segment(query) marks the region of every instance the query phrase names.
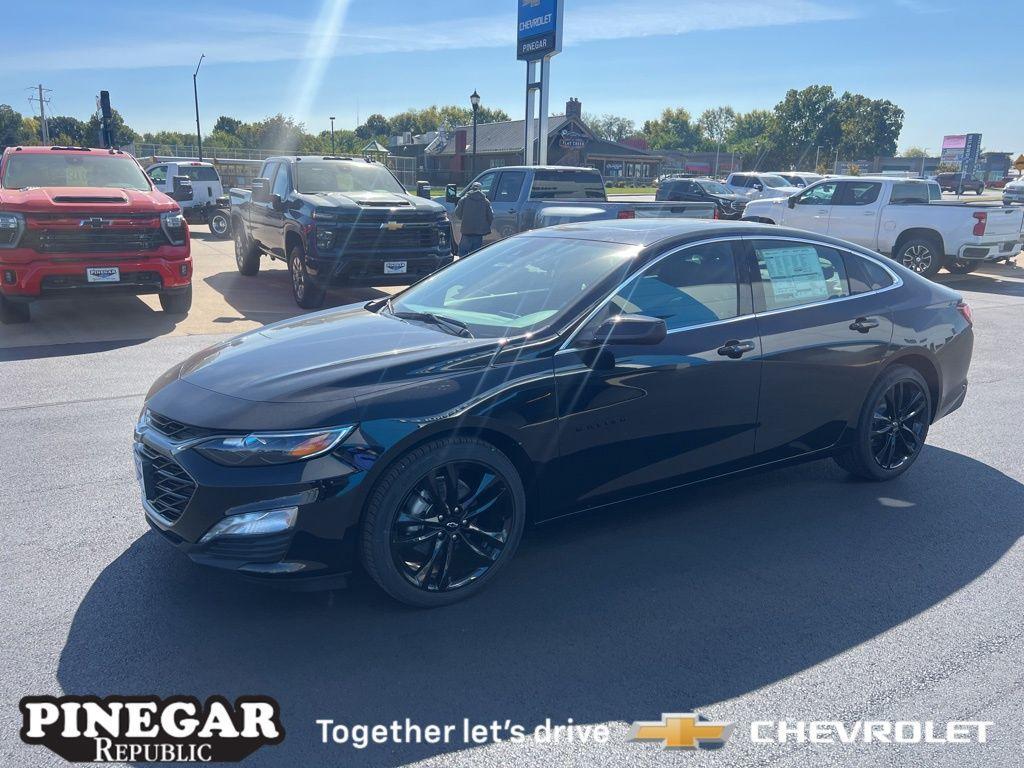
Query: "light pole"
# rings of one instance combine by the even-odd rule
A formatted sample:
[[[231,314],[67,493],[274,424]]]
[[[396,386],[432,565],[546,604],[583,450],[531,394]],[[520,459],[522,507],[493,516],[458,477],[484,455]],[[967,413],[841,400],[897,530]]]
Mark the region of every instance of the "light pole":
[[[819,161],[820,151],[822,147],[820,145],[816,147],[816,153],[814,171],[816,172],[819,165]]]
[[[193,76],[196,124],[197,134],[198,158],[200,162],[203,159],[202,150],[200,120],[197,90],[197,78],[198,72],[205,55],[202,53]]]
[[[480,103],[480,97],[475,88],[470,97],[473,115],[472,164],[472,174],[471,178],[475,178],[477,167],[477,136],[478,114]]]
[[[331,132],[331,155],[334,156],[335,154],[335,131],[334,126],[335,116],[330,116]]]

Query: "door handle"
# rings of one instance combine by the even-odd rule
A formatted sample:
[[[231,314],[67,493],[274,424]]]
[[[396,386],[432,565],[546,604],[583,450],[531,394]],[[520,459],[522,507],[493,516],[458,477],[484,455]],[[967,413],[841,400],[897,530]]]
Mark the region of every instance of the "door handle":
[[[733,359],[739,359],[747,352],[753,351],[756,347],[755,343],[750,340],[730,340],[717,350],[718,354]]]
[[[873,216],[875,215],[874,211],[867,211],[862,213],[863,216]]]
[[[861,317],[857,319],[849,326],[850,330],[857,331],[861,333],[868,333],[871,329],[879,326],[879,321],[874,318]]]

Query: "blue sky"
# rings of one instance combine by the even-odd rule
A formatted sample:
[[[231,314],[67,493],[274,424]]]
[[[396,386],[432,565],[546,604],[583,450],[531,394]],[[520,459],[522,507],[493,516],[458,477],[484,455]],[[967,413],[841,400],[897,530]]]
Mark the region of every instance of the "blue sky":
[[[51,90],[51,111],[86,118],[100,89],[110,90],[114,104],[136,130],[194,130],[191,74],[201,52],[207,54],[199,78],[204,132],[221,113],[252,120],[283,111],[315,129],[327,128],[332,113],[339,127],[354,127],[358,115],[464,101],[477,88],[486,104],[522,116],[525,65],[514,60],[515,0],[243,0],[176,0],[162,3],[109,1],[104,4],[50,0],[46,3],[10,2],[3,11],[4,44],[0,53],[0,102],[30,113],[28,86],[41,82]],[[560,112],[568,96],[579,97],[586,112],[622,114],[641,122],[668,106],[685,106],[696,116],[704,107],[728,104],[739,110],[773,106],[789,88],[821,83],[895,101],[908,113],[899,146],[920,145],[936,151],[944,133],[982,132],[985,149],[1024,152],[1024,100],[1020,99],[1021,5],[1014,0],[565,0],[565,50],[552,63],[551,110]]]

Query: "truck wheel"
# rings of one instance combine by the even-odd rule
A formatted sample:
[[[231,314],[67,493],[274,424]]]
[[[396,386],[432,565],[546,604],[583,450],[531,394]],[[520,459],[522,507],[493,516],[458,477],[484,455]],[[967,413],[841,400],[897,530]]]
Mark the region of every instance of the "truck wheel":
[[[159,294],[159,301],[164,312],[171,314],[187,314],[191,308],[192,302],[192,287],[191,284],[183,291],[171,292]]]
[[[7,324],[25,323],[29,322],[31,318],[30,311],[30,306],[28,302],[14,302],[0,294],[0,323]]]
[[[976,195],[980,196],[983,194],[984,190],[984,185],[979,185],[976,189]]]
[[[941,248],[934,239],[924,237],[910,238],[902,243],[895,256],[895,261],[929,279],[933,278],[944,265],[945,259]]]
[[[325,300],[326,290],[313,283],[306,269],[304,249],[301,245],[294,245],[289,252],[289,270],[292,280],[293,296],[298,306],[304,309],[315,309],[321,307]]]
[[[230,223],[226,214],[221,212],[216,212],[210,217],[209,224],[210,233],[219,239],[227,239],[230,235]]]
[[[976,270],[979,265],[980,267],[980,262],[968,260],[956,260],[947,264],[946,267],[947,271],[953,274],[960,275],[968,274]]]
[[[234,244],[237,269],[242,275],[251,276],[258,274],[260,267],[260,254],[255,244],[249,238],[242,223],[232,227],[234,231]]]

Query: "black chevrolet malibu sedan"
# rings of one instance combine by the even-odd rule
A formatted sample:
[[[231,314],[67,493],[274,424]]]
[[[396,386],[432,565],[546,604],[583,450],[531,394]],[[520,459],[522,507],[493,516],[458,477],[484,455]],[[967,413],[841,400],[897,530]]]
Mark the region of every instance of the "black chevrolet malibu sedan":
[[[856,245],[801,231],[753,224],[698,221],[635,220],[559,226],[503,240],[443,269],[394,297],[298,317],[215,345],[166,372],[150,390],[136,430],[135,456],[148,520],[163,537],[199,563],[301,586],[332,584],[360,563],[381,587],[400,601],[421,606],[443,605],[478,592],[509,563],[526,524],[767,465],[832,456],[848,471],[871,480],[891,480],[914,464],[933,422],[962,405],[973,344],[970,309],[958,295]]]

